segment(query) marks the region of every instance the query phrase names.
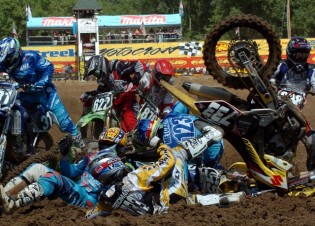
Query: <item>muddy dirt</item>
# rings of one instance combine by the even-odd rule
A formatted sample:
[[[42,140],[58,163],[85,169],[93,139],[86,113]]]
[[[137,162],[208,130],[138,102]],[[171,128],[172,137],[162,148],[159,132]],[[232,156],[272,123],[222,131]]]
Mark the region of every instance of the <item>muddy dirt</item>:
[[[184,202],[179,203],[171,207],[168,213],[154,216],[149,215],[134,217],[120,210],[112,212],[112,215],[104,218],[97,218],[91,221],[84,218],[86,209],[71,206],[60,200],[44,200],[29,206],[18,209],[11,215],[4,215],[0,216],[0,225],[34,226],[49,225],[65,225],[69,226],[76,225],[108,225],[112,226],[125,225],[133,226],[158,225],[188,225],[192,226],[207,225],[314,225],[315,219],[315,202],[314,198],[299,197],[281,197],[272,193],[267,193],[261,196],[252,198],[245,198],[239,203],[234,204],[228,208],[219,208],[216,206],[186,206]],[[78,97],[85,91],[94,89],[97,85],[93,82],[63,81],[57,81],[55,82],[61,98],[74,122],[77,122],[81,114],[81,104]],[[241,159],[235,150],[226,141],[224,155],[221,161],[223,165],[227,166],[236,161],[240,161]],[[176,78],[176,86],[180,88],[183,81],[188,80],[209,85],[220,86],[208,76],[192,77],[183,76]],[[315,114],[311,112],[314,109],[315,97],[310,97],[304,111],[311,123],[315,125]],[[301,171],[305,170],[305,163],[306,155],[304,146],[299,144],[298,157],[298,166]],[[64,136],[55,126],[51,131],[55,141]],[[240,96],[246,96],[246,91],[233,91]]]

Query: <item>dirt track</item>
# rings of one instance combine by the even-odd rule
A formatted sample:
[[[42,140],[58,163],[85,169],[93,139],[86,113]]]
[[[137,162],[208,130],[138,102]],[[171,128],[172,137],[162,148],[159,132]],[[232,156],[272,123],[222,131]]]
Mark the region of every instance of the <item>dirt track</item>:
[[[146,216],[134,217],[121,211],[115,211],[111,216],[104,218],[99,218],[89,221],[84,217],[86,209],[71,206],[59,200],[52,201],[48,200],[44,200],[33,205],[19,209],[11,215],[2,215],[0,218],[0,225],[65,225],[69,226],[76,225],[108,225],[112,226],[121,225],[191,225],[287,225],[314,225],[315,219],[315,202],[314,198],[295,197],[279,197],[274,194],[270,193],[254,198],[246,198],[242,202],[235,204],[228,208],[219,208],[215,206],[186,206],[185,203],[180,203],[171,207],[169,213],[155,216]],[[92,82],[59,81],[55,83],[59,92],[60,96],[74,121],[77,122],[81,113],[81,105],[79,101],[79,96],[85,91],[91,90],[95,88],[96,84]],[[225,152],[222,160],[222,164],[227,166],[236,161],[241,160],[236,151],[226,142]],[[194,77],[183,77],[176,78],[176,86],[179,88],[184,80],[190,80],[196,82],[216,86],[220,86],[208,76]],[[315,114],[311,112],[314,108],[315,98],[310,97],[304,111],[311,123],[315,125]],[[303,146],[299,144],[298,159],[298,166],[301,171],[305,170],[305,150]],[[56,141],[64,135],[55,127],[51,131],[55,141]],[[241,96],[246,96],[246,91],[233,91]]]

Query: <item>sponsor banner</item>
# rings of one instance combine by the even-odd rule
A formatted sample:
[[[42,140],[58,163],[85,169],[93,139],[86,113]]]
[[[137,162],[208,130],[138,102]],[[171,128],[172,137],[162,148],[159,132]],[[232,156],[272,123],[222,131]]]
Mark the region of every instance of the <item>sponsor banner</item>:
[[[101,54],[109,59],[132,60],[141,60],[148,63],[152,66],[159,59],[168,59],[173,64],[175,68],[181,69],[200,68],[204,68],[204,62],[202,56],[202,52],[203,42],[195,42],[191,42],[147,43],[135,43],[113,44],[100,44],[100,54]],[[61,73],[65,65],[71,64],[75,73],[78,69],[77,62],[80,62],[77,58],[77,50],[75,45],[66,45],[64,46],[33,46],[23,47],[23,49],[36,51],[41,55],[45,57],[53,63],[54,63],[56,69],[56,73]],[[223,41],[218,43],[216,55],[220,65],[228,64],[227,56],[228,42]],[[267,43],[263,40],[255,40],[258,45],[259,53],[264,60],[266,60],[268,52],[267,51]],[[312,47],[311,54],[309,58],[309,63],[315,64],[315,38],[309,38]],[[286,58],[286,47],[289,40],[287,39],[281,39],[282,51],[282,57]]]
[[[142,22],[146,25],[151,26],[181,26],[181,16],[178,14],[153,14],[149,15],[128,15],[106,16],[101,16],[103,15],[98,16],[99,21],[98,22],[98,26],[104,28],[111,28],[115,27],[120,28],[132,27],[136,27],[140,26]],[[39,29],[43,30],[48,28],[49,29],[72,29],[74,22],[75,24],[76,18],[74,17],[30,17],[27,23],[27,29],[31,30],[34,29]]]

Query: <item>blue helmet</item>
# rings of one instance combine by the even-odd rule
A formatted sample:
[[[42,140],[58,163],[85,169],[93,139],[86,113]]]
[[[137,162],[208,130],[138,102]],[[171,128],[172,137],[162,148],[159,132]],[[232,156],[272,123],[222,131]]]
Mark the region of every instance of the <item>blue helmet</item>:
[[[162,125],[161,125],[160,121],[157,120],[143,119],[139,121],[132,135],[132,141],[139,145],[147,146],[152,138],[156,136],[157,136],[158,129],[161,128]]]
[[[121,180],[124,175],[124,172],[128,170],[124,163],[121,160],[117,155],[113,149],[116,147],[114,145],[113,148],[105,149],[93,154],[94,155],[90,157],[89,168],[89,169],[94,178],[101,182],[104,185],[111,185],[115,182],[117,182]]]
[[[21,55],[22,52],[19,41],[17,39],[10,37],[9,37],[2,39],[0,42],[0,62],[3,62],[4,65],[8,71],[10,71],[19,63],[19,59]]]

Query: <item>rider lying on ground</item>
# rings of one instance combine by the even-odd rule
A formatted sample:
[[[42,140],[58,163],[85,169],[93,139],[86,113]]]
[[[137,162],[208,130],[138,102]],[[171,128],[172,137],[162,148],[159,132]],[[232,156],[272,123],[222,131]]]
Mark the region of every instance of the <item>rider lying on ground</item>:
[[[73,142],[71,138],[67,136],[61,139],[58,143],[60,150],[61,157],[60,164],[60,173],[41,164],[33,164],[18,176],[9,181],[4,187],[0,184],[0,193],[3,207],[6,213],[10,213],[15,209],[41,200],[46,197],[52,199],[60,198],[69,204],[84,207],[92,207],[97,203],[98,197],[102,190],[113,183],[115,178],[111,175],[119,176],[117,171],[122,172],[129,169],[120,160],[115,153],[123,150],[127,142],[127,136],[120,128],[111,128],[102,133],[98,142],[100,151],[96,151],[86,154],[81,161],[76,164],[70,164],[67,155]]]
[[[162,143],[158,137],[142,137],[144,134],[135,132],[132,136],[139,136],[134,140],[142,140],[147,145],[155,148],[160,158],[156,162],[145,164],[130,172],[120,168],[116,172],[124,176],[108,189],[104,189],[100,195],[98,203],[96,206],[87,212],[86,217],[92,219],[98,216],[105,216],[110,214],[115,209],[122,209],[134,215],[166,213],[170,205],[182,200],[186,200],[190,204],[200,203],[204,205],[218,204],[223,201],[237,201],[243,196],[243,192],[231,194],[224,196],[218,194],[198,195],[189,195],[187,191],[187,182],[184,167],[187,161],[198,156],[211,144],[222,139],[222,133],[218,130],[210,126],[206,126],[203,131],[203,136],[199,138],[193,138],[185,141],[173,149]],[[115,176],[113,174],[108,177]]]

